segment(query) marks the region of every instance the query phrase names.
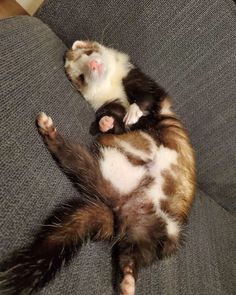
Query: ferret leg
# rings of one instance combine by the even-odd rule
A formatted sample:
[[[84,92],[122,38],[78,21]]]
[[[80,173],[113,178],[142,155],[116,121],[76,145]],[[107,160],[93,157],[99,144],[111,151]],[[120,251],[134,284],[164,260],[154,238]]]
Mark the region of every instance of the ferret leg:
[[[121,279],[120,287],[121,295],[135,295],[135,278],[137,274],[137,266],[131,250],[131,253],[129,250],[128,253],[123,253],[121,252],[119,256],[119,265],[122,275],[122,281]]]
[[[122,270],[123,274],[123,278],[122,281],[120,285],[121,293],[123,295],[135,295],[135,279],[133,274],[133,270],[131,266],[127,266]]]
[[[97,189],[98,183],[101,184],[102,178],[98,163],[98,162],[88,150],[79,145],[74,146],[64,140],[62,136],[58,132],[55,127],[51,118],[44,113],[40,113],[37,119],[37,125],[38,125],[40,134],[44,137],[44,141],[52,155],[56,158],[62,168],[68,176],[74,180],[80,191],[87,195],[98,195]]]

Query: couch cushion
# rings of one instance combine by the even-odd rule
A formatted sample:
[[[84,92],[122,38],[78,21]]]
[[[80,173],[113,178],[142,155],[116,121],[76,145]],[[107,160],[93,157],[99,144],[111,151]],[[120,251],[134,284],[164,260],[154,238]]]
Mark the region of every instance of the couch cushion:
[[[121,0],[113,1],[50,0],[46,2],[38,12],[37,16],[47,23],[69,47],[75,39],[95,39],[130,53],[134,61],[166,88],[174,99],[176,109],[186,123],[197,153],[199,182],[201,187],[223,206],[232,212],[236,212],[236,162],[235,153],[236,131],[236,110],[235,106],[236,94],[236,7],[232,0],[208,0],[202,1],[182,0],[174,1],[144,0],[138,1],[134,0],[126,1]]]
[[[0,45],[1,55],[1,98],[0,102],[1,110],[1,155],[0,159],[1,171],[0,177],[1,183],[0,191],[1,195],[0,209],[1,217],[0,256],[4,257],[8,252],[27,243],[32,235],[55,205],[70,197],[78,195],[69,181],[56,164],[45,147],[37,131],[34,121],[38,112],[43,110],[52,115],[60,130],[67,136],[76,140],[86,142],[90,141],[88,134],[88,121],[94,117],[92,113],[65,76],[63,66],[63,56],[65,47],[49,28],[36,18],[26,17],[17,17],[0,22],[1,41]],[[138,295],[173,294],[179,295],[212,294],[233,294],[235,285],[233,278],[235,265],[233,255],[235,235],[235,219],[207,196],[199,191],[190,221],[189,227],[186,237],[186,245],[176,256],[161,263],[143,270],[138,281]],[[110,248],[104,243],[86,245],[70,266],[64,269],[54,282],[45,288],[41,293],[47,295],[71,294],[92,295],[96,294],[107,295],[112,294],[111,279]]]
[[[0,64],[1,96],[0,102],[1,116],[1,154],[0,159],[1,175],[1,230],[3,235],[1,241],[1,250],[6,252],[15,247],[15,241],[23,243],[35,226],[39,224],[53,206],[64,199],[74,197],[77,193],[67,178],[59,169],[44,145],[36,127],[35,121],[37,114],[41,111],[45,111],[53,117],[60,130],[67,136],[75,140],[81,140],[85,142],[89,140],[88,129],[89,118],[93,119],[93,114],[84,101],[68,80],[64,72],[63,57],[66,47],[58,37],[44,24],[38,18],[26,17],[18,17],[4,20],[0,22],[0,44],[1,60]]]

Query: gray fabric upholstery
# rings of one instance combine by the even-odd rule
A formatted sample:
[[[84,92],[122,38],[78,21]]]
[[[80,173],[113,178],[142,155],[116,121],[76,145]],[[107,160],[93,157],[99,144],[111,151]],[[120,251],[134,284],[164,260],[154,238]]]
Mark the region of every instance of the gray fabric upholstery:
[[[95,39],[130,53],[135,63],[139,64],[144,70],[162,84],[167,89],[174,100],[176,109],[186,123],[197,153],[199,183],[201,188],[211,195],[217,202],[232,212],[236,213],[236,159],[235,154],[236,132],[236,108],[234,107],[236,96],[236,7],[232,0],[208,0],[202,1],[180,0],[175,1],[171,0],[164,1],[154,0],[107,1],[75,0],[48,0],[36,15],[46,22],[69,47],[75,39]]]
[[[1,85],[0,91],[1,95],[0,103],[1,107],[1,154],[0,158],[1,176],[1,227],[2,235],[1,244],[2,250],[5,254],[14,247],[14,240],[24,243],[27,236],[42,220],[53,206],[66,198],[73,197],[77,193],[68,180],[57,166],[45,147],[36,127],[35,121],[37,114],[41,111],[45,111],[53,117],[60,130],[73,139],[85,142],[89,140],[87,128],[89,118],[93,118],[92,112],[71,85],[64,72],[63,63],[63,57],[66,47],[54,34],[51,30],[38,19],[30,17],[17,17],[17,18],[0,21],[1,43],[1,69],[0,73]]]
[[[66,78],[63,67],[63,55],[66,47],[54,33],[38,19],[30,17],[19,17],[0,21],[0,59],[1,97],[0,101],[1,117],[1,143],[0,160],[1,170],[0,207],[1,217],[0,256],[3,257],[10,251],[25,244],[55,205],[68,198],[79,195],[53,160],[44,146],[35,126],[34,120],[38,112],[43,110],[51,114],[60,130],[68,137],[78,141],[89,142],[88,123],[93,117],[93,113]],[[206,194],[199,190],[190,220],[184,248],[174,257],[145,269],[140,274],[137,284],[137,295],[154,295],[158,294],[185,295],[207,294],[212,295],[235,294],[235,218],[220,206]],[[86,245],[70,266],[62,270],[61,274],[39,294],[52,295],[72,294],[89,295],[112,295],[111,281],[110,248],[104,243]],[[195,126],[196,121],[191,122],[191,115],[195,120],[198,112],[211,107],[209,99],[203,107],[199,102],[197,111],[187,112],[185,108],[191,101],[184,101],[177,96],[176,100],[181,102],[178,110],[185,117],[194,141],[198,148],[199,158],[205,151],[209,155],[208,147],[202,144],[197,137],[201,129]],[[224,181],[227,173],[231,171],[232,163],[227,161],[225,154],[232,154],[231,150],[221,145],[222,162],[228,165],[222,175]],[[233,92],[233,78],[231,65],[227,65],[228,73],[222,66],[223,74],[228,78],[225,82],[232,86],[228,90]],[[224,129],[222,137],[232,144],[231,139]],[[226,122],[230,123],[231,109],[227,110],[228,117],[223,113]],[[67,4],[57,1],[66,14]],[[132,53],[141,62],[141,51]],[[129,43],[124,40],[120,44],[124,50]],[[154,66],[150,72],[158,78]],[[48,12],[58,18],[53,9]],[[168,77],[164,75],[162,79],[164,85]],[[221,91],[226,99],[229,93]],[[221,51],[223,61],[228,60]],[[74,5],[70,8],[71,13],[76,9]],[[178,95],[177,87],[171,90]],[[217,100],[212,101],[216,103],[220,99],[217,93]],[[203,124],[204,115],[199,123]],[[213,152],[212,161],[216,158]],[[209,165],[209,173],[213,168]],[[142,61],[144,68],[146,61]],[[213,113],[208,120],[212,120]],[[218,130],[214,130],[218,136]],[[183,90],[183,86],[178,86]]]

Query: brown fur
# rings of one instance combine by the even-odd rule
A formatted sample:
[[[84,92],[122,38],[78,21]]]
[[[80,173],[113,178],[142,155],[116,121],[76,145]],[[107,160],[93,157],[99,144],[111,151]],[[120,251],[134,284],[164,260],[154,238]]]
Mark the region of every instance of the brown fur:
[[[77,82],[73,81],[73,85],[79,90],[83,89],[86,85],[86,83],[83,83],[85,82],[81,80],[79,76],[78,78],[77,76],[76,81]],[[67,74],[69,79],[72,80],[72,79],[69,73],[71,71],[71,67],[69,65],[68,67],[67,65],[66,70],[68,74]],[[73,55],[73,52],[72,53]]]
[[[134,147],[140,150],[148,153],[149,151],[150,153],[150,144],[148,140],[140,135],[140,131],[132,131],[134,132],[129,132],[127,133],[114,136],[113,134],[105,134],[101,135],[98,139],[98,142],[103,146],[107,146],[118,147],[120,141],[124,141],[130,144]]]
[[[165,146],[178,152],[178,164],[174,168],[172,165],[172,170],[176,175],[175,182],[173,177],[168,174],[164,173],[165,182],[164,187],[168,195],[175,191],[176,193],[171,200],[169,211],[173,211],[173,213],[185,221],[191,207],[195,192],[196,175],[195,168],[195,156],[187,133],[182,124],[171,110],[166,114],[162,114],[156,122],[155,128],[150,128],[148,132],[155,137],[157,141]],[[170,110],[171,106],[170,98],[166,97],[163,101],[162,106]],[[161,107],[160,113],[162,113],[162,109]],[[155,131],[158,130],[158,133]]]
[[[94,232],[93,240],[97,240],[95,239],[102,240],[111,239],[113,234],[114,229],[113,216],[111,212],[103,203],[98,204],[94,204],[88,205],[82,208],[77,209],[72,215],[67,217],[63,222],[60,227],[58,227],[56,231],[49,237],[49,242],[58,243],[64,242],[69,243],[73,240],[76,232],[77,232],[79,236],[85,236],[89,231],[93,235]]]
[[[124,154],[125,154],[128,159],[134,166],[138,166],[146,164],[147,162],[132,154],[123,149],[119,144],[122,141],[128,143],[139,150],[142,151],[146,152],[147,154],[150,153],[150,144],[146,138],[142,137],[142,136],[139,131],[134,131],[136,132],[132,132],[115,136],[111,134],[105,134],[99,137],[98,140],[101,146],[108,147],[115,147],[119,150]]]
[[[168,172],[166,171],[162,172],[165,181],[163,188],[164,191],[167,196],[172,197],[170,202],[165,206],[169,208],[164,210],[168,212],[168,213],[185,222],[194,197],[195,189],[195,175],[194,154],[187,134],[180,121],[175,116],[171,110],[171,105],[170,98],[168,97],[162,101],[162,107],[166,112],[168,109],[168,114],[163,114],[160,121],[157,121],[157,125],[154,130],[153,128],[149,129],[151,136],[154,132],[157,137],[157,145],[163,144],[164,146],[177,151],[179,155],[178,165],[174,167],[172,165],[172,170],[176,177]],[[99,137],[99,144],[106,146],[119,146],[119,140],[123,140],[131,144],[140,150],[147,152],[151,149],[150,148],[148,141],[141,137],[138,130],[132,132],[116,136],[109,134],[110,135],[105,134]],[[132,155],[125,154],[133,165],[140,165],[144,164],[142,160]],[[156,129],[159,129],[158,133],[156,133]]]
[[[132,281],[129,276],[136,276],[139,265],[148,265],[156,259],[167,257],[176,252],[181,243],[181,234],[193,201],[195,190],[195,157],[187,133],[182,124],[175,115],[171,108],[171,99],[163,88],[137,68],[134,66],[120,82],[130,105],[135,104],[142,112],[143,116],[139,117],[141,112],[135,114],[135,108],[131,109],[127,116],[122,108],[116,93],[112,93],[103,104],[96,108],[96,118],[90,129],[93,135],[105,130],[110,134],[102,134],[98,140],[100,147],[110,147],[115,148],[126,157],[129,162],[138,169],[141,167],[152,173],[148,176],[142,178],[137,188],[131,193],[123,194],[119,193],[119,189],[112,189],[112,183],[101,179],[99,190],[103,189],[103,193],[111,200],[112,208],[115,215],[117,230],[119,266],[123,276],[122,287],[123,294],[129,294],[129,285]],[[173,155],[173,165],[168,166],[168,157],[166,167],[161,171],[161,168],[166,166],[160,160],[160,169],[156,168],[158,155],[155,150],[166,153],[170,155],[170,163]],[[109,126],[103,130],[99,128],[99,121],[105,116],[112,117],[114,121],[112,128]],[[160,180],[162,187],[162,191],[156,190],[160,196],[155,197],[155,191],[150,191],[153,196],[149,198],[144,194],[155,188]],[[156,172],[160,173],[161,177],[149,176]],[[96,97],[88,98],[85,94],[85,99],[96,101]],[[135,116],[138,121],[130,126],[129,123],[135,122]],[[143,132],[154,140],[149,140],[148,136],[143,136]],[[175,154],[177,163],[174,163]],[[105,189],[109,190],[108,194]]]
[[[78,53],[72,50],[68,50],[65,55],[65,58],[71,61],[71,60],[75,60],[79,58],[80,56]],[[70,68],[66,69],[69,70],[70,70]]]
[[[120,140],[122,140],[128,143],[133,146],[133,147],[145,152],[149,153],[150,151],[150,144],[148,140],[144,137],[141,135],[140,137],[140,132],[138,131],[134,131],[129,133],[119,135],[118,138]]]
[[[85,211],[80,215],[73,214],[73,224],[67,227],[70,233],[71,228],[78,228],[82,233],[89,221],[95,218],[96,224],[91,223],[87,229],[91,232],[99,224],[100,232],[100,237],[112,235],[112,226],[116,225],[115,237],[116,243],[119,248],[119,264],[124,277],[127,269],[130,269],[135,277],[138,267],[147,265],[158,259],[166,257],[176,252],[181,242],[181,228],[177,235],[173,236],[167,234],[167,225],[164,219],[156,214],[156,210],[151,202],[145,199],[145,190],[153,184],[154,179],[150,177],[144,178],[136,189],[130,194],[122,195],[113,187],[109,180],[104,179],[99,169],[98,162],[90,153],[81,147],[67,146],[58,133],[56,137],[45,136],[45,140],[50,150],[66,170],[80,176],[80,183],[88,189],[113,210],[115,224],[111,223],[112,219],[109,213],[105,214],[103,209],[103,218],[99,221],[100,213],[97,209],[97,216],[93,215],[96,210]],[[163,170],[162,175],[164,181],[163,190],[168,199],[161,200],[160,205],[162,210],[181,225],[185,224],[193,200],[195,185],[194,155],[187,135],[181,123],[170,110],[170,102],[168,98],[163,100],[163,113],[161,108],[152,126],[145,131],[154,138],[157,146],[161,145],[174,150],[178,153],[178,163],[171,166],[171,172]],[[118,135],[110,134],[101,134],[98,139],[98,150],[102,147],[109,147],[116,148],[124,154],[132,165],[148,165],[148,161],[144,161],[135,154],[131,154],[122,147],[121,143],[126,142],[136,149],[143,152],[148,156],[151,151],[151,142],[139,131],[132,131],[127,133]],[[108,219],[108,228],[102,230],[102,224],[107,222]],[[67,230],[61,234],[65,236],[69,234]]]
[[[50,118],[43,114],[38,117],[39,130],[49,150],[68,176],[72,179],[81,194],[76,201],[55,211],[49,219],[45,221],[45,228],[41,229],[34,242],[12,259],[9,264],[10,272],[6,272],[8,277],[2,279],[7,283],[6,287],[13,285],[17,295],[28,288],[36,290],[51,280],[60,269],[64,262],[68,263],[76,252],[87,239],[98,240],[111,240],[115,248],[118,261],[117,265],[121,274],[120,283],[122,295],[134,295],[134,281],[140,267],[149,265],[158,260],[169,256],[176,252],[181,244],[182,232],[193,201],[195,190],[195,158],[188,136],[182,124],[171,110],[171,101],[163,89],[138,69],[133,68],[123,82],[130,103],[137,103],[143,110],[147,111],[147,115],[141,117],[137,123],[132,125],[128,133],[124,127],[124,107],[119,107],[119,100],[114,101],[100,108],[98,116],[113,115],[119,128],[111,130],[115,134],[101,134],[96,143],[96,153],[80,145],[74,145],[67,142],[50,123]],[[116,177],[123,180],[128,190],[121,190],[122,182],[117,185],[112,182],[113,173],[106,176],[101,166],[101,161],[106,160],[110,152],[109,147],[118,150],[122,155],[113,151],[124,164],[124,169],[130,169],[130,181],[137,170],[141,176],[130,190],[128,183],[121,173],[117,173]],[[161,161],[157,159],[163,150],[170,156],[170,167],[164,165]],[[91,50],[96,50],[96,43],[89,42],[82,48],[89,54]],[[68,51],[67,59],[75,59],[77,53]],[[113,160],[105,169],[117,169]],[[164,168],[156,169],[159,162]],[[160,193],[161,185],[164,196]]]
[[[171,197],[172,197],[177,193],[175,183],[176,181],[173,175],[168,171],[164,171],[163,170],[162,175],[165,181],[164,184],[162,188],[166,196]]]

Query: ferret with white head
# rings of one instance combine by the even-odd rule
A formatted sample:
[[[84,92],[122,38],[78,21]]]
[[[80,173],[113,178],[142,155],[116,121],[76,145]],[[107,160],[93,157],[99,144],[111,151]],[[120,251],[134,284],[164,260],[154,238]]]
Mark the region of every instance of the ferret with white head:
[[[104,46],[96,42],[75,41],[71,50],[67,51],[65,65],[66,73],[72,82],[90,104],[96,112],[96,123],[94,127],[99,127],[99,131],[113,133],[122,133],[127,130],[140,128],[140,121],[138,126],[133,125],[138,122],[140,117],[149,115],[156,111],[161,102],[167,95],[164,89],[158,85],[151,79],[130,62],[130,57],[126,54]],[[98,130],[93,129],[92,132],[96,133]],[[150,116],[144,120],[148,122]]]
[[[0,276],[1,288],[10,290],[9,294],[29,294],[41,288],[52,279],[64,263],[68,263],[86,240],[106,240],[112,244],[117,262],[117,277],[119,281],[119,292],[123,295],[134,295],[136,278],[139,268],[174,254],[181,244],[181,238],[193,200],[195,191],[195,165],[194,154],[187,134],[182,124],[171,109],[170,99],[163,89],[131,63],[128,55],[106,47],[96,42],[86,41],[76,41],[66,55],[65,69],[71,81],[95,110],[96,118],[91,127],[91,133],[97,134],[93,150],[68,143],[56,129],[51,118],[44,113],[40,114],[37,119],[39,130],[49,150],[64,170],[75,182],[81,194],[81,198],[73,200],[56,209],[46,221],[33,242],[13,255],[6,263],[5,271]]]

